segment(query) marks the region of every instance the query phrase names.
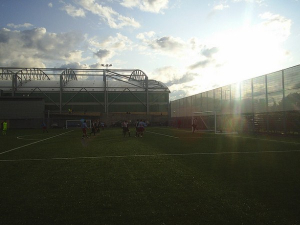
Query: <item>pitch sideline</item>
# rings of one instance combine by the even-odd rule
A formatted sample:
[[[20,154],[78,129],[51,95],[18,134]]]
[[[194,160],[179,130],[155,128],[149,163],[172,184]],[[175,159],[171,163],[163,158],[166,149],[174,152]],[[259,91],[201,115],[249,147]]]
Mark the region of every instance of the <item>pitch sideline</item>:
[[[218,155],[239,154],[253,154],[274,153],[283,153],[300,152],[300,150],[284,150],[280,151],[264,151],[244,152],[213,152],[193,153],[179,153],[163,154],[143,155],[117,155],[113,156],[113,155],[108,156],[88,157],[76,157],[70,158],[72,157],[54,158],[44,159],[40,158],[34,159],[14,159],[0,160],[0,162],[10,162],[35,161],[42,161],[63,160],[73,160],[92,159],[96,159],[117,158],[125,158],[152,157],[158,157],[163,156],[161,157],[167,156],[165,157],[172,156],[186,156],[207,155]]]

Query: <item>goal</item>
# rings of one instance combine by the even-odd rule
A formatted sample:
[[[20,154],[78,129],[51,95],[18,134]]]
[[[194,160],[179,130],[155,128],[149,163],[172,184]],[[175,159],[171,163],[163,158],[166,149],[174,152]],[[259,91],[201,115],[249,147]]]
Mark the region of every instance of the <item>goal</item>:
[[[237,134],[236,130],[235,132],[235,127],[231,125],[233,124],[228,123],[228,119],[225,115],[223,116],[217,115],[217,111],[205,111],[201,112],[194,112],[192,116],[192,118],[191,125],[196,124],[197,126],[195,132],[211,132],[217,134]],[[193,128],[192,126],[192,130],[193,132]]]
[[[81,128],[81,126],[84,120],[83,119],[81,120],[66,120],[66,129],[77,128]],[[92,126],[92,124],[91,120],[86,120],[87,126],[89,128],[93,127]]]

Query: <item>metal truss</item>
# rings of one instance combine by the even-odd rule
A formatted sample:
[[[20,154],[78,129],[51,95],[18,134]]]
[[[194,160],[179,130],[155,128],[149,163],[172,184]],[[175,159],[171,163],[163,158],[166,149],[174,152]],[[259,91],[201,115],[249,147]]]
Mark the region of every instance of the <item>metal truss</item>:
[[[14,81],[17,83],[16,87],[20,87],[24,84],[30,81],[35,80],[57,80],[59,74],[62,86],[67,86],[68,82],[78,80],[83,77],[89,76],[90,77],[97,77],[102,76],[104,81],[114,80],[129,84],[139,88],[143,88],[145,89],[149,87],[153,89],[160,88],[168,90],[165,85],[157,81],[152,80],[148,80],[148,76],[141,70],[137,69],[71,69],[49,68],[12,68],[2,67],[0,71],[0,80],[9,80]]]
[[[146,108],[147,114],[149,111],[149,91],[170,92],[167,86],[160,82],[153,80],[149,80],[147,75],[142,70],[136,69],[89,69],[43,68],[14,68],[0,67],[0,89],[6,91],[11,91],[13,96],[18,92],[22,92],[31,93],[36,91],[45,92],[47,88],[55,92],[59,91],[60,95],[59,103],[55,103],[59,108],[61,113],[63,107],[71,101],[72,99],[64,103],[62,101],[62,97],[63,93],[70,92],[76,93],[72,98],[78,93],[82,91],[93,92],[95,87],[81,87],[79,80],[83,81],[88,80],[102,81],[97,88],[104,93],[104,102],[102,103],[97,100],[97,102],[105,108],[105,112],[108,113],[108,108],[113,101],[109,103],[108,94],[115,91],[121,94],[126,91],[132,92],[133,96],[135,91],[144,92],[146,97],[146,103],[138,99]],[[37,81],[43,81],[47,83],[47,80],[56,81],[56,85],[50,83],[47,85],[40,88],[39,83],[29,84],[29,82],[34,80]],[[9,90],[7,85],[2,87],[2,81],[12,81]],[[112,82],[109,81],[117,81],[116,86],[111,87]],[[49,98],[47,94],[44,95]]]
[[[65,69],[61,74],[61,80],[63,84],[63,86],[66,86],[69,81],[73,80],[77,80],[77,77],[75,72],[73,71],[75,70],[69,69]]]

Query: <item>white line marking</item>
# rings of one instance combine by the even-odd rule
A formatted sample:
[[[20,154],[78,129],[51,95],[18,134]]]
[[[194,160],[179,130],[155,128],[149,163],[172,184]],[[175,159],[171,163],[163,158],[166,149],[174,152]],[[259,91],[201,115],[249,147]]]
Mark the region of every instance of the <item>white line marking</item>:
[[[57,135],[47,138],[37,141],[31,143],[15,148],[5,151],[0,153],[0,155],[13,151],[18,149],[32,145],[43,141],[51,139],[55,137],[61,136],[62,135],[73,131],[72,129],[71,131],[65,132],[61,134]]]
[[[26,135],[18,136],[17,139],[26,140],[40,140],[40,139],[26,138],[24,137],[33,136],[43,135],[41,134],[32,134],[30,135]]]
[[[43,159],[39,158],[35,159],[6,159],[0,160],[0,162],[7,162],[28,161],[40,161],[61,160],[70,160],[91,159],[95,159],[116,158],[120,158],[141,157],[149,157],[170,156],[185,156],[206,155],[218,155],[239,154],[253,154],[274,153],[283,153],[300,152],[300,150],[283,150],[281,151],[263,151],[243,152],[213,152],[193,153],[183,153],[163,154],[143,155],[122,155],[108,156],[88,157],[78,157],[70,158],[66,157],[62,158],[55,158]]]
[[[291,144],[300,144],[299,142],[295,142],[283,141],[279,140],[265,139],[258,138],[248,137],[238,136],[240,135],[234,137],[246,138],[244,139],[251,139],[263,141],[276,142]]]
[[[39,139],[35,139],[23,138],[20,136],[21,137],[17,137],[17,139],[22,140],[32,140],[36,141],[37,140],[41,140]]]
[[[178,139],[178,137],[167,135],[159,133],[147,131],[147,133],[151,133],[163,136],[174,138]]]
[[[227,136],[230,137],[236,137],[250,139],[265,141],[276,142],[282,143],[293,144],[300,144],[300,142],[292,142],[286,141],[276,140],[268,139],[258,138],[243,136],[239,135],[236,135],[232,136]],[[183,132],[187,132],[191,133],[191,131],[180,129],[172,128],[174,129],[170,128],[159,128],[159,127],[156,129],[169,129]],[[215,135],[215,133],[210,134],[213,135]]]

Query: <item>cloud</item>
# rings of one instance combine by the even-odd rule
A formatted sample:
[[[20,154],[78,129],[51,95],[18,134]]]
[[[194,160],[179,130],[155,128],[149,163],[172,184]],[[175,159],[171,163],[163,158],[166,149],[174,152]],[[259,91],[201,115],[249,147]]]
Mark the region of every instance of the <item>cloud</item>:
[[[195,85],[194,83],[196,83],[192,81],[192,82],[181,83],[177,83],[169,86],[168,87],[171,92],[170,96],[170,100],[173,100],[181,98],[188,96],[195,95],[193,94],[199,93],[199,85]]]
[[[72,5],[70,4],[66,4],[60,9],[67,12],[67,14],[73,17],[85,17],[85,13],[84,10],[80,8],[78,9]]]
[[[288,54],[284,44],[288,39],[290,35],[292,21],[289,19],[280,15],[267,12],[260,15],[261,22],[257,24],[240,28],[235,30],[228,30],[227,32],[219,33],[210,39],[211,45],[215,46],[218,50],[210,57],[206,57],[210,55],[206,51],[202,51],[202,55],[206,58],[199,58],[198,62],[192,63],[189,69],[197,69],[201,71],[205,68],[206,69],[214,67],[214,70],[206,70],[205,73],[214,75],[219,83],[232,83],[240,81],[242,79],[247,79],[256,75],[270,73],[268,72],[279,70],[282,64],[288,60],[291,56]]]
[[[164,8],[165,10],[168,6],[168,4],[169,0],[123,0],[120,4],[124,6],[124,7],[131,8],[136,7],[143,11],[155,13],[161,13]]]
[[[98,37],[93,37],[89,39],[89,42],[90,46],[96,48],[109,49],[112,51],[121,51],[128,50],[132,49],[133,45],[133,43],[129,38],[125,36],[120,33],[117,33],[116,36],[110,36],[100,41]]]
[[[84,40],[84,38],[82,34],[72,32],[62,33],[50,33],[44,28],[37,28],[21,31],[13,31],[4,28],[0,30],[0,66],[7,66],[30,67],[44,67],[50,63],[57,62],[78,62],[83,60],[81,50],[76,50]]]
[[[212,10],[210,12],[207,17],[210,19],[211,18],[219,11],[223,11],[224,9],[229,8],[229,5],[221,3],[219,4],[214,6]]]
[[[211,58],[214,54],[218,52],[218,48],[214,47],[210,48],[205,48],[202,50],[202,54],[208,58]]]
[[[194,80],[195,77],[199,75],[195,73],[186,72],[186,73],[181,76],[183,77],[178,78],[173,80],[166,84],[168,85],[181,84],[188,83]]]
[[[164,83],[168,86],[171,86],[177,84],[182,84],[187,83],[193,81],[197,74],[195,73],[181,71],[177,68],[171,66],[167,66],[165,67],[159,68],[154,71],[153,76],[152,74],[150,75],[152,79],[158,80]]]
[[[189,69],[193,70],[199,68],[204,68],[208,66],[211,62],[211,60],[205,59],[207,60],[202,60],[189,66]]]
[[[182,47],[183,49],[185,44],[179,38],[175,38],[171,36],[166,36],[159,39],[157,39],[151,42],[149,45],[152,49],[164,51],[169,52],[176,52],[182,49]]]
[[[110,36],[100,41],[98,37],[93,37],[88,40],[89,45],[92,52],[94,52],[94,56],[98,57],[99,62],[105,63],[117,54],[124,51],[128,50],[132,50],[133,46],[133,42],[127,37],[117,32],[116,36]]]
[[[93,54],[101,60],[108,58],[109,58],[113,57],[110,55],[112,55],[110,51],[105,49],[101,49],[99,50],[95,53]]]
[[[136,36],[142,43],[142,45],[138,47],[143,51],[148,48],[160,54],[162,54],[174,56],[178,56],[183,55],[187,46],[187,42],[186,44],[182,39],[171,36],[166,36],[159,38],[154,39],[153,37],[155,36],[155,32],[151,31],[150,32],[140,33]]]
[[[52,8],[53,6],[54,5],[50,2],[48,5],[48,7]]]
[[[234,2],[242,2],[255,3],[261,6],[264,5],[266,5],[265,0],[231,0]]]
[[[140,24],[131,17],[128,17],[121,15],[115,11],[110,7],[103,6],[99,4],[93,0],[78,0],[77,3],[87,11],[88,11],[98,16],[103,21],[108,24],[111,28],[119,29],[124,27],[128,27],[139,28]]]
[[[71,63],[63,64],[59,67],[61,68],[65,68],[78,69],[90,69],[90,66],[86,64],[82,64],[79,62],[73,62]]]
[[[155,32],[154,31],[150,31],[148,32],[140,33],[135,37],[138,39],[143,40],[141,41],[146,41],[146,38],[150,38],[154,36],[155,34]]]
[[[150,74],[152,80],[153,79],[158,80],[166,84],[167,83],[174,81],[172,80],[177,80],[181,75],[178,69],[174,67],[170,66],[166,66],[166,67],[159,68],[154,71],[153,74]]]
[[[260,18],[264,20],[264,21],[259,28],[260,29],[271,36],[279,41],[285,41],[288,37],[290,35],[290,31],[292,23],[292,21],[282,16],[277,14],[273,14],[269,12],[267,12],[260,15]]]
[[[201,42],[198,38],[194,37],[190,38],[189,40],[185,41],[179,38],[171,36],[166,36],[159,38],[154,39],[155,33],[152,31],[149,32],[141,33],[136,36],[136,37],[141,40],[144,47],[140,47],[141,51],[145,54],[147,48],[159,54],[163,54],[171,57],[180,60],[181,65],[186,65],[188,70],[192,70],[200,68],[204,68],[215,64],[214,55],[218,53],[219,49],[215,46],[211,47],[207,47],[206,45],[201,44]]]
[[[185,70],[180,70],[176,67],[170,66],[165,66],[167,67],[162,67],[157,69],[152,73],[149,74],[149,78],[157,80],[166,84],[171,92],[170,97],[170,99],[176,99],[184,97],[193,94],[197,92],[198,85],[196,85],[195,79],[200,76],[198,75],[200,74],[184,71]]]
[[[8,27],[16,29],[23,28],[28,28],[34,26],[32,24],[28,23],[20,24],[16,25],[12,23],[7,24]]]
[[[229,5],[227,5],[220,3],[222,4],[219,4],[215,6],[214,6],[213,10],[216,11],[220,10],[219,11],[226,9],[224,8],[229,8]]]

